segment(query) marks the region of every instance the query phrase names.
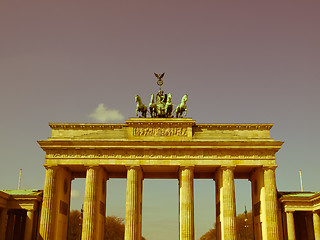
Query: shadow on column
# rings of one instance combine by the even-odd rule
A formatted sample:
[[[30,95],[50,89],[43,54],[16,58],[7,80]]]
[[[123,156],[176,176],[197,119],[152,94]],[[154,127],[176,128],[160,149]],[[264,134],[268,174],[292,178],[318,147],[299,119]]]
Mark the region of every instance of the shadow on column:
[[[313,225],[312,212],[299,211],[295,211],[297,212],[294,212],[294,222],[295,226],[296,240],[314,240],[314,230]]]
[[[8,213],[8,219],[6,233],[6,240],[20,240],[24,239],[25,225],[26,221],[27,211],[25,210],[18,209],[16,210],[9,210]]]

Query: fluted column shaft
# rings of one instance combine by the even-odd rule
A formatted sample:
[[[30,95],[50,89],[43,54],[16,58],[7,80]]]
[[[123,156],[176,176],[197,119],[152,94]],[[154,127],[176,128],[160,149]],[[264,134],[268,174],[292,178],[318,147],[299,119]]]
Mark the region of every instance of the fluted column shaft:
[[[142,177],[142,172],[139,166],[132,167],[127,167],[127,179],[126,202],[126,207],[125,228],[125,240],[140,240],[141,238],[141,211]]]
[[[221,223],[221,235],[223,240],[233,240],[237,239],[236,232],[236,205],[235,198],[234,175],[234,167],[223,167],[221,168],[222,172],[222,181],[223,181],[222,185],[221,200],[220,198],[221,204],[221,216],[222,214]]]
[[[34,211],[32,210],[28,210],[27,212],[27,216],[26,220],[25,229],[24,240],[30,240],[32,239],[33,227],[33,221]]]
[[[293,212],[286,212],[287,224],[287,230],[288,236],[288,240],[294,240],[296,239],[295,235],[295,231],[294,218]]]
[[[266,222],[265,222],[267,234],[266,235],[268,240],[272,240],[279,239],[278,220],[278,216],[277,212],[278,208],[277,201],[277,193],[275,175],[275,167],[265,167],[263,168],[264,172],[264,177],[265,199],[265,210],[264,210]]]
[[[90,240],[94,239],[94,235],[95,227],[94,225],[95,221],[95,214],[98,214],[95,212],[96,196],[97,172],[97,167],[91,167],[87,169],[86,178],[85,197],[84,202],[83,213],[83,217],[82,240]]]
[[[179,232],[180,240],[194,240],[194,171],[193,167],[181,167],[179,171],[179,206],[180,210],[179,211]]]
[[[57,168],[55,167],[48,167],[46,171],[45,182],[43,196],[42,210],[41,213],[40,227],[39,231],[41,236],[43,240],[50,240],[54,238],[52,231],[54,204],[55,200],[54,198],[55,192],[56,178],[56,174]]]
[[[4,239],[12,239],[13,237],[14,231],[14,227],[15,221],[14,223],[15,218],[15,214],[11,211],[9,211],[8,214],[7,226],[6,231],[6,238]]]
[[[313,212],[313,222],[314,230],[315,240],[320,240],[320,218],[318,213],[317,212]]]
[[[7,209],[3,208],[5,209],[0,210],[0,240],[5,240],[5,235],[7,223]]]

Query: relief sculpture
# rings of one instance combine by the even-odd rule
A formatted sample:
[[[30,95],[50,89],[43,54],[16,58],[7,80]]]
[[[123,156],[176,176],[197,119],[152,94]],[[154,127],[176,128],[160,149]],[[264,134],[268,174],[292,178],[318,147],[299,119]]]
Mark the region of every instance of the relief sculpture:
[[[162,137],[181,136],[188,136],[187,133],[187,129],[185,128],[134,128],[133,131],[133,136],[150,137]]]

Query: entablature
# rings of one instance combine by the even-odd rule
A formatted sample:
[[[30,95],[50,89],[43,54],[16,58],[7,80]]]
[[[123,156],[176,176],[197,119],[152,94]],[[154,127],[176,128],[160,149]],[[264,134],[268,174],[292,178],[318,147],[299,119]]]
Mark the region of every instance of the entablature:
[[[125,124],[114,124],[70,123],[50,124],[52,131],[52,137],[47,140],[37,142],[46,153],[46,163],[75,164],[98,161],[102,164],[109,165],[120,165],[128,162],[136,162],[147,165],[180,165],[181,161],[193,162],[197,165],[207,164],[216,165],[222,164],[226,161],[250,161],[248,165],[275,164],[275,154],[281,147],[283,142],[270,139],[270,130],[273,124],[198,124],[190,118],[130,118]]]
[[[285,212],[304,211],[319,211],[320,209],[320,193],[316,192],[298,192],[300,193],[284,194],[282,192],[283,196],[278,200],[283,204]]]
[[[196,122],[190,118],[131,118],[124,124],[89,123],[50,123],[49,125],[52,130],[52,135],[50,139],[54,140],[73,139],[85,139],[124,140],[167,141],[188,141],[221,139],[244,140],[256,140],[273,141],[270,137],[270,130],[274,124],[236,124],[238,123],[230,124],[226,123],[222,124],[196,124]]]

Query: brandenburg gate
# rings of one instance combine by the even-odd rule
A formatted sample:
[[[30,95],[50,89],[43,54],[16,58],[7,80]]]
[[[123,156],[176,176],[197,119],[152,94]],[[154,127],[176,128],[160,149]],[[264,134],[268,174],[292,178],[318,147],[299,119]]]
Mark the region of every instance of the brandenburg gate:
[[[141,240],[142,213],[143,209],[142,198],[143,179],[179,179],[179,240],[194,240],[194,179],[210,179],[215,181],[216,195],[215,203],[216,213],[217,239],[229,240],[236,239],[236,207],[234,179],[247,179],[251,181],[255,239],[272,240],[279,239],[279,230],[277,194],[275,175],[275,154],[280,149],[283,142],[273,140],[270,136],[271,124],[199,124],[190,118],[182,118],[182,113],[187,109],[176,109],[177,118],[172,117],[172,113],[167,111],[167,107],[161,108],[161,96],[166,103],[171,103],[171,95],[162,95],[161,88],[157,96],[157,106],[154,113],[149,107],[151,118],[130,118],[124,124],[72,123],[57,123],[49,124],[52,130],[52,136],[47,140],[39,141],[40,146],[46,153],[46,173],[40,225],[40,238],[47,240],[63,240],[67,238],[68,215],[69,214],[71,181],[75,178],[86,178],[83,218],[82,240],[103,240],[106,211],[106,184],[109,178],[127,178],[125,229],[125,240]],[[137,111],[143,115],[144,108],[138,109],[139,100],[137,95]]]

